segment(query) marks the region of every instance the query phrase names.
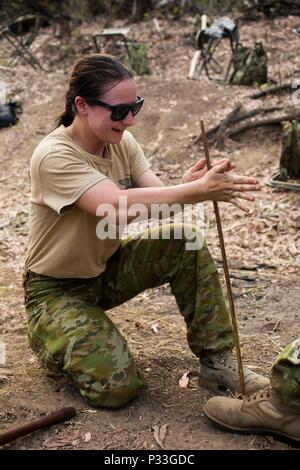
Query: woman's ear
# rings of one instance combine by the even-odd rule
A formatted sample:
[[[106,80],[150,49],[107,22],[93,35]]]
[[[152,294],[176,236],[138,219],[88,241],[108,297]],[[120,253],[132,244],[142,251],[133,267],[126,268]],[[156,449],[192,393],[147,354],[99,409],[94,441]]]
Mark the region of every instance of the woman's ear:
[[[76,96],[74,102],[76,109],[78,114],[85,115],[87,114],[88,108],[87,104],[83,98],[79,96]]]

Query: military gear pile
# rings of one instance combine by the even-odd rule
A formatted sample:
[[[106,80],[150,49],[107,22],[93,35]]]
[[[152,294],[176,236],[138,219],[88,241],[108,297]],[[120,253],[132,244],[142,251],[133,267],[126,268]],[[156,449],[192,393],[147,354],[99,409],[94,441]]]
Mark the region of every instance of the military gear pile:
[[[233,55],[233,72],[229,80],[231,84],[238,85],[252,86],[256,84],[260,85],[266,83],[268,79],[267,64],[267,55],[261,42],[257,42],[252,49],[241,44],[238,44]]]
[[[287,405],[297,407],[300,409],[300,335],[298,338],[286,347],[280,353],[277,357],[272,367],[270,381],[273,389],[280,398],[282,402]]]
[[[297,120],[285,123],[283,130],[282,149],[280,161],[280,180],[285,181],[289,178],[293,178],[297,179],[300,178],[300,124]]]

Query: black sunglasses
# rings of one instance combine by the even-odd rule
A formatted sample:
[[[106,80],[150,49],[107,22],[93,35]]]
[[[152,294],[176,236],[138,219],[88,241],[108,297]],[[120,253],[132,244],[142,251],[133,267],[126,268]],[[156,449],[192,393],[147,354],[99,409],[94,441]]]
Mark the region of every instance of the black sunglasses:
[[[131,110],[133,116],[137,115],[141,109],[145,99],[138,96],[136,101],[131,104],[125,104],[111,105],[94,98],[84,98],[88,104],[92,104],[106,108],[112,111],[111,116],[111,120],[115,121],[119,121],[124,119],[128,114]]]

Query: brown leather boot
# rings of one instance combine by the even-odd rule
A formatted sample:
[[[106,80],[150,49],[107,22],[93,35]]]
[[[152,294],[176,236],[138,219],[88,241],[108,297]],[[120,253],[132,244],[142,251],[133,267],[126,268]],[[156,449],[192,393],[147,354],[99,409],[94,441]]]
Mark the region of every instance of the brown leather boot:
[[[235,432],[273,435],[300,442],[300,409],[289,407],[283,404],[275,394],[270,387],[266,389],[248,396],[243,399],[223,397],[214,397],[208,400],[204,407],[204,413],[210,420],[224,428]]]
[[[233,392],[241,393],[237,359],[230,350],[219,354],[207,356],[201,359],[200,360],[199,384],[213,390],[218,393],[226,394],[226,388]],[[270,385],[269,379],[261,375],[254,372],[246,366],[244,366],[245,392],[249,394],[266,387]]]

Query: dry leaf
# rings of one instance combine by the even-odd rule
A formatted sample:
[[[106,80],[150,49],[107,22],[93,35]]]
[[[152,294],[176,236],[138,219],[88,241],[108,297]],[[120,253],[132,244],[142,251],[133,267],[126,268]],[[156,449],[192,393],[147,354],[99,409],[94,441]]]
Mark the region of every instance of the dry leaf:
[[[147,441],[146,440],[143,442],[142,449],[149,449],[149,445]]]
[[[91,440],[91,436],[92,436],[90,432],[86,432],[88,433],[85,433],[83,437],[84,437],[84,442],[89,442]]]
[[[0,374],[0,384],[5,382],[9,382],[10,379],[5,375]]]
[[[52,448],[65,447],[67,445],[71,445],[69,444],[71,443],[67,444],[63,442],[53,441],[55,442],[50,442],[50,439],[47,439],[47,440],[43,442],[42,447],[51,449]]]
[[[181,126],[172,126],[168,128],[171,130],[176,130],[181,131],[186,130],[188,126],[187,127],[187,123],[185,123]]]
[[[151,329],[153,332],[154,333],[158,333],[158,324],[156,323],[151,325]]]
[[[181,389],[182,388],[186,389],[188,386],[189,380],[189,376],[188,378],[189,371],[187,372],[185,372],[182,376],[179,381],[179,385]]]
[[[2,383],[9,382],[10,380],[9,376],[13,374],[13,372],[9,369],[4,368],[0,368],[0,384]]]
[[[165,424],[160,427],[158,425],[154,425],[153,428],[154,433],[154,437],[158,445],[163,449],[164,449],[163,443],[166,433],[167,428],[167,424]]]
[[[3,375],[13,375],[13,371],[11,369],[5,368],[4,368],[0,366],[0,374]]]

